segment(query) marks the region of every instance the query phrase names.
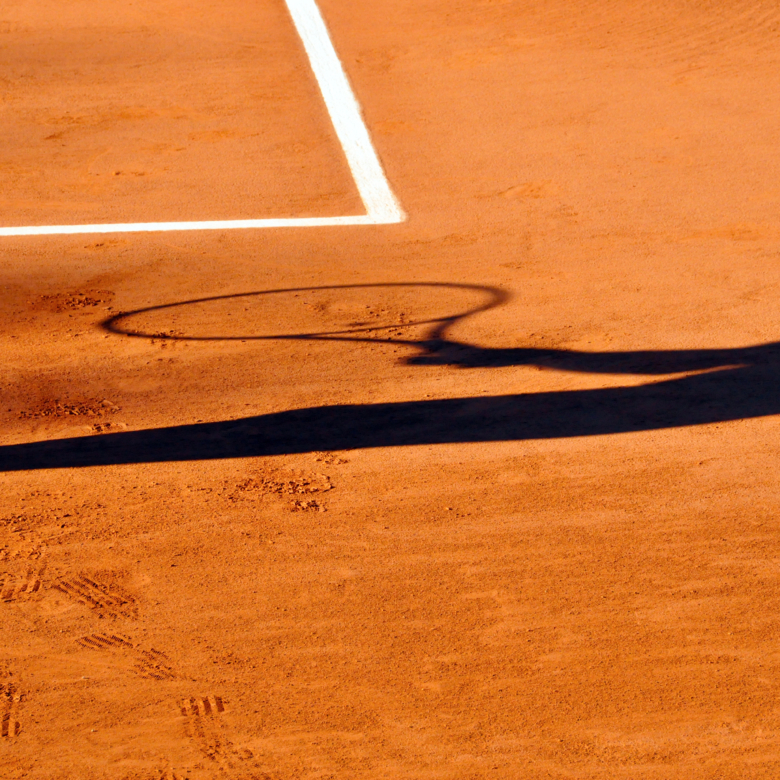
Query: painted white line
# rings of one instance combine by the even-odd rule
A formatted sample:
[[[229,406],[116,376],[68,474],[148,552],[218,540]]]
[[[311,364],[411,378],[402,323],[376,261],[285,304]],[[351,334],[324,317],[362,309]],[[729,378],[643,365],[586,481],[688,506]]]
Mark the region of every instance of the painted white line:
[[[0,228],[0,235],[43,235],[66,234],[175,231],[248,229],[255,228],[292,228],[390,224],[402,221],[396,218],[379,219],[370,215],[354,215],[356,216],[301,218],[274,218],[251,220],[226,220],[149,223],[84,224],[76,225],[33,226],[14,228]]]
[[[314,0],[286,0],[289,10],[308,55],[312,69],[317,80],[336,132],[341,143],[358,189],[368,214],[383,222],[401,222],[405,217],[389,185],[361,114],[360,108],[335,50],[320,12]]]
[[[0,236],[50,235],[63,234],[143,232],[319,227],[392,224],[404,221],[405,215],[388,182],[362,116],[359,105],[333,45],[326,26],[315,0],[285,0],[308,57],[335,130],[367,213],[353,216],[306,218],[271,218],[240,220],[63,225],[0,227]]]

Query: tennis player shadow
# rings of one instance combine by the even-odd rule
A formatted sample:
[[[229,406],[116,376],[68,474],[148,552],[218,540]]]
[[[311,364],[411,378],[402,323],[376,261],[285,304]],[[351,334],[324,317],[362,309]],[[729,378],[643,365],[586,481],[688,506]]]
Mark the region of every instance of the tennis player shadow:
[[[625,352],[584,352],[571,350],[523,348],[491,349],[447,339],[446,331],[458,318],[451,318],[433,325],[427,339],[401,342],[416,348],[417,353],[406,360],[410,364],[460,367],[466,369],[533,365],[561,371],[597,374],[664,376],[668,378],[639,385],[591,389],[372,404],[325,405],[230,420],[15,445],[0,447],[0,472],[174,461],[188,461],[267,456],[323,451],[440,444],[531,440],[630,433],[699,425],[780,414],[780,342],[740,348]],[[122,332],[115,317],[104,325],[114,332]]]

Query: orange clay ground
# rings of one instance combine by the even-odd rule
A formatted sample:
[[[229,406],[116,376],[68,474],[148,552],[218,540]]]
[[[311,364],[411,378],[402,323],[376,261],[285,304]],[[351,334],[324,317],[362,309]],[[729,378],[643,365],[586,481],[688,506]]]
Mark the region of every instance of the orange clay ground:
[[[743,780],[780,777],[780,349],[771,345],[780,331],[780,110],[780,11],[775,0],[372,0],[319,2],[391,182],[410,218],[399,226],[0,239],[0,777],[41,780],[664,779]],[[0,225],[355,214],[361,204],[282,0],[15,1],[0,9]]]

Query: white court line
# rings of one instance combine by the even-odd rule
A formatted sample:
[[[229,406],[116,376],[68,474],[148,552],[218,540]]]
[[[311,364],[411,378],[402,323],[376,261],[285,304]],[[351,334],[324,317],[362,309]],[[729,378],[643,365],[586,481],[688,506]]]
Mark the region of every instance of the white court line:
[[[367,214],[351,216],[308,218],[276,218],[232,220],[31,226],[0,228],[0,236],[7,236],[193,230],[218,230],[260,228],[313,227],[392,224],[404,221],[405,215],[393,193],[381,165],[362,117],[360,108],[328,33],[327,28],[315,0],[285,0],[305,50]]]

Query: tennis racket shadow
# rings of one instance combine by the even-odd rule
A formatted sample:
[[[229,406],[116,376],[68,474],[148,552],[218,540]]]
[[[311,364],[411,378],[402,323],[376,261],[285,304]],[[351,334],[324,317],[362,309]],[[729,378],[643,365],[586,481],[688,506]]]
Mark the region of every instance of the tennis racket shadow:
[[[261,335],[257,339],[341,340],[404,343],[417,349],[409,364],[481,368],[536,365],[564,371],[654,376],[678,374],[662,380],[622,387],[385,403],[317,406],[238,419],[41,442],[0,447],[0,471],[11,471],[269,456],[320,451],[444,444],[532,440],[634,433],[776,415],[780,413],[780,342],[728,349],[602,352],[525,348],[488,348],[448,339],[448,330],[466,317],[489,310],[509,300],[508,292],[486,287],[467,286],[484,298],[468,310],[410,323],[426,329],[420,339],[379,337],[373,332],[318,332]],[[118,315],[103,323],[108,332],[139,338],[161,337],[131,326],[136,315],[184,306],[190,301]],[[165,337],[182,341],[189,336],[172,334]],[[199,336],[197,340],[226,338],[218,336]]]
[[[274,289],[207,297],[148,307],[115,315],[100,324],[110,334],[134,338],[192,342],[237,341],[340,341],[400,345],[417,348],[424,354],[438,353],[448,340],[445,334],[457,324],[469,318],[506,304],[512,298],[506,290],[492,286],[438,282],[415,282],[411,283],[381,283]],[[303,308],[320,310],[321,318],[308,316],[309,323],[322,326],[294,332],[270,329],[262,322],[252,331],[219,332],[228,318],[238,314],[232,325],[252,303],[254,307],[245,322],[270,316],[278,325],[283,321],[295,321],[308,313]],[[452,298],[461,298],[460,308],[446,313],[431,311],[415,316],[408,314],[409,309],[453,308]],[[335,314],[327,309],[348,297],[352,299],[353,309]],[[382,312],[382,322],[372,322],[372,307],[364,303],[372,300]],[[391,295],[404,301],[388,309],[382,305]],[[396,335],[422,330],[425,336],[416,338]],[[367,322],[352,322],[363,307],[370,313],[362,313]],[[343,321],[336,326],[332,321],[340,316]],[[431,297],[435,300],[433,307],[427,302]],[[393,320],[393,314],[401,316],[399,320]]]

